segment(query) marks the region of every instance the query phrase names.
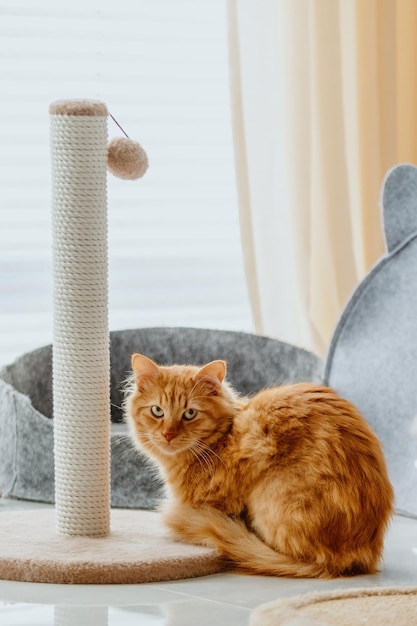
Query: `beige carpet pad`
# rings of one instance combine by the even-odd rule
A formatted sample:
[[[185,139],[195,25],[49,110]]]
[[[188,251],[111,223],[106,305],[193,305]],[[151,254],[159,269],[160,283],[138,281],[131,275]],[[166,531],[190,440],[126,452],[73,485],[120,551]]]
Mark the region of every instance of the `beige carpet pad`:
[[[196,577],[222,571],[223,565],[218,554],[211,549],[172,541],[163,527],[159,515],[155,512],[132,510],[112,510],[111,534],[105,538],[95,538],[60,536],[55,532],[55,512],[51,508],[32,511],[17,511],[0,513],[0,579],[30,582],[82,584],[125,584],[162,581]]]
[[[326,593],[311,593],[284,600],[280,600],[262,605],[254,610],[251,615],[250,626],[358,626],[362,624],[369,626],[411,626],[417,624],[417,588],[369,588],[337,591]]]

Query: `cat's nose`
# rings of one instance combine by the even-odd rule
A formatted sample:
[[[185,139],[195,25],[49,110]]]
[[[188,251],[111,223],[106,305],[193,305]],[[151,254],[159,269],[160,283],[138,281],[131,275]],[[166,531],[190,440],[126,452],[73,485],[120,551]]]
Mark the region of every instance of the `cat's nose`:
[[[163,435],[169,443],[170,443],[172,439],[176,437],[177,433],[174,431],[166,431],[168,432],[164,432]]]

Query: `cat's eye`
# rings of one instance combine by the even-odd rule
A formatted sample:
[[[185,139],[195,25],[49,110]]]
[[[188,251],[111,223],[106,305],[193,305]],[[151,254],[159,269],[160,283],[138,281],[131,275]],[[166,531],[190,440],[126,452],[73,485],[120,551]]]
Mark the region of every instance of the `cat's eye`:
[[[151,407],[151,413],[152,413],[154,417],[160,418],[164,417],[164,411],[159,407],[155,405]]]
[[[186,420],[192,420],[197,414],[197,410],[191,408],[189,409],[183,413],[182,417]]]

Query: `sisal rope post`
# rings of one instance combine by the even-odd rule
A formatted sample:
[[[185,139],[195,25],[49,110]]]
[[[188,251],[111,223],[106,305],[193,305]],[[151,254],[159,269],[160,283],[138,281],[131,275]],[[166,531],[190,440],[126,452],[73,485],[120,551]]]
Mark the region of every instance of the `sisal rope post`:
[[[53,103],[50,107],[52,174],[53,270],[54,284],[53,379],[55,486],[55,511],[56,529],[59,534],[102,537],[110,533],[110,391],[108,311],[107,196],[106,163],[107,153],[107,108],[103,103],[92,101],[69,100]]]

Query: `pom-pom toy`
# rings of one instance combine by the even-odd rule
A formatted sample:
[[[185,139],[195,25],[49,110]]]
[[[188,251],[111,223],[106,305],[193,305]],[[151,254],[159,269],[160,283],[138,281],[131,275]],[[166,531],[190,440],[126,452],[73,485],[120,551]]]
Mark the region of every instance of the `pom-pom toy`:
[[[107,155],[107,168],[110,173],[122,179],[135,180],[143,176],[148,168],[148,159],[145,152],[139,143],[127,137],[117,137],[109,141]]]
[[[143,176],[146,172],[148,168],[148,159],[146,153],[139,143],[131,139],[111,113],[109,113],[111,118],[123,133],[126,137],[118,137],[111,140],[108,145],[107,158],[107,168],[110,173],[120,178],[130,180],[135,180]]]

